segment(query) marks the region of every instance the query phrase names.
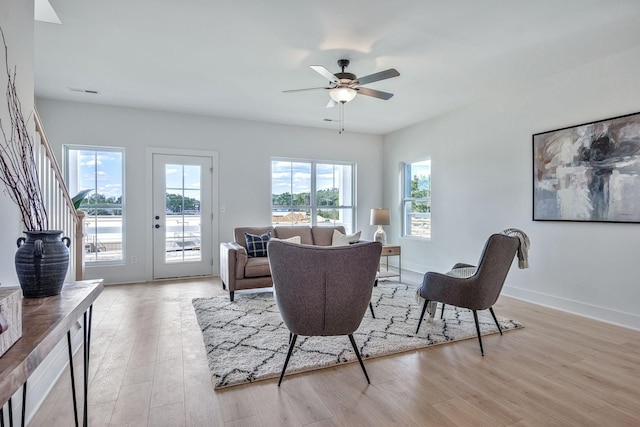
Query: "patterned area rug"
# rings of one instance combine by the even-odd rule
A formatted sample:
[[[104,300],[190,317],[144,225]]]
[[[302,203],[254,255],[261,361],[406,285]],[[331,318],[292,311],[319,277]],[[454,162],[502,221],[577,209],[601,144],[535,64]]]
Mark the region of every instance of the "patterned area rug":
[[[289,332],[283,323],[272,293],[236,294],[236,302],[230,302],[228,297],[196,298],[193,303],[203,335],[213,382],[215,389],[272,378],[279,377],[288,349]],[[476,331],[471,311],[448,306],[445,311],[444,321],[440,320],[440,309],[435,320],[423,321],[419,333],[415,334],[421,307],[415,302],[415,286],[382,284],[373,290],[372,301],[376,318],[372,317],[369,309],[354,337],[364,359],[412,350],[433,345],[471,338],[476,339]],[[305,337],[299,336],[290,360],[286,375],[357,361],[347,337]],[[499,332],[489,311],[478,312],[481,331],[483,335]],[[504,331],[523,326],[516,322],[498,317]]]

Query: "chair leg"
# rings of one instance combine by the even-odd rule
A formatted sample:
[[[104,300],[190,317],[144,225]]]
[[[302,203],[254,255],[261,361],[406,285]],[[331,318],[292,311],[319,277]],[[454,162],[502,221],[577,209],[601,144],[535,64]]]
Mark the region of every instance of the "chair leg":
[[[371,301],[369,305],[372,317],[375,319],[375,315],[372,303],[371,304]]]
[[[290,344],[287,356],[282,370],[278,384],[278,388],[280,386],[282,381],[288,364],[295,344],[297,338],[297,334],[293,334],[292,338],[290,340]]]
[[[491,315],[492,313],[493,318],[495,323],[498,328],[500,335],[503,335],[501,326],[500,325],[494,312],[492,307],[489,308]]]
[[[445,310],[445,305],[443,302],[442,305],[441,315],[440,319],[443,319],[443,317]]]
[[[352,334],[348,334],[349,338],[355,353],[357,357],[361,367],[367,380],[367,383],[370,384],[370,381],[366,370],[364,365],[359,351],[355,342],[354,338]]]
[[[226,290],[226,285],[223,280],[222,283],[223,290]]]
[[[230,301],[233,302],[234,300],[234,291],[230,291]]]
[[[477,312],[476,310],[472,310],[475,323],[480,347],[482,356],[484,356],[483,347],[481,338],[481,334],[478,319]]]
[[[421,313],[421,314],[418,325],[416,330],[416,334],[418,333],[420,326],[425,314],[427,307],[429,303],[429,300],[425,300]]]

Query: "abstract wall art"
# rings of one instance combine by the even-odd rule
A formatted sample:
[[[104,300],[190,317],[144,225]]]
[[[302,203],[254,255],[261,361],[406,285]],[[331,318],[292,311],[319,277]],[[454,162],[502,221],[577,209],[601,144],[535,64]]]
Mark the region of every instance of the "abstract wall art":
[[[544,221],[640,222],[640,112],[627,115],[541,133],[533,134],[533,221]]]

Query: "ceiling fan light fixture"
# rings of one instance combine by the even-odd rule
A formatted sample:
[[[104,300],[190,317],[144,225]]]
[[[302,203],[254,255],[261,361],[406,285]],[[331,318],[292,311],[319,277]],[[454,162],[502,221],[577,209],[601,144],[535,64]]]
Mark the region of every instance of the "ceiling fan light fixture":
[[[347,87],[339,87],[330,90],[329,92],[330,96],[334,101],[342,103],[346,103],[354,99],[357,93],[357,91],[351,88]]]

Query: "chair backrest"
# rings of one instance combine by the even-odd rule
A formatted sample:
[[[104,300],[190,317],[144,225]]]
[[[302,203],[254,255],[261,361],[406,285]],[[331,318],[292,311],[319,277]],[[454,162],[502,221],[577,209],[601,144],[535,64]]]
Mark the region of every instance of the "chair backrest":
[[[519,244],[518,238],[499,234],[494,234],[489,237],[486,243],[479,261],[477,270],[475,274],[471,279],[475,282],[475,290],[473,298],[473,302],[470,302],[464,306],[473,309],[486,309],[492,306],[497,301],[518,248]]]
[[[359,326],[370,301],[382,247],[380,243],[372,242],[336,247],[326,247],[302,245],[279,241],[270,241],[268,248],[270,266],[274,285],[274,296],[285,324],[293,334],[305,336],[327,336],[352,334]]]

